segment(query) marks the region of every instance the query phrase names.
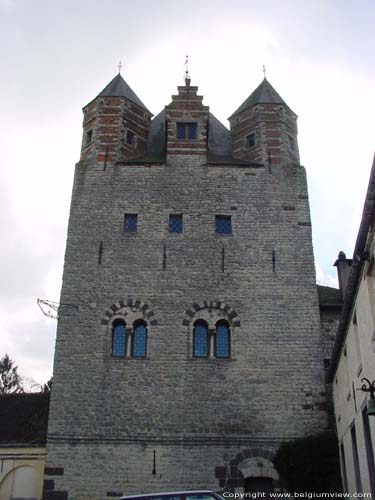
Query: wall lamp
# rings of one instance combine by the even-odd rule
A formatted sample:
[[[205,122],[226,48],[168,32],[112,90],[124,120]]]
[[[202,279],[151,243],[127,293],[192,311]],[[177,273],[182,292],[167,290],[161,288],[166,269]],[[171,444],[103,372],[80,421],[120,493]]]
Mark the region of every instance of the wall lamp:
[[[367,413],[370,417],[370,415],[375,416],[375,380],[371,383],[370,380],[366,378],[361,378],[362,386],[358,389],[364,392],[369,392],[370,394],[370,398],[368,402],[367,409]]]

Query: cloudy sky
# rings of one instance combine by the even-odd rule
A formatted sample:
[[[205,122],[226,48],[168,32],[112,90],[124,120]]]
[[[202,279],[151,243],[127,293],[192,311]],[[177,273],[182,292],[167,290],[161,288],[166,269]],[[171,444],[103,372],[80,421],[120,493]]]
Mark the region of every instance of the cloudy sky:
[[[198,85],[205,103],[223,123],[261,81],[263,63],[267,69],[267,78],[299,117],[299,143],[301,162],[307,169],[313,226],[313,236],[318,283],[336,286],[334,261],[340,249],[351,257],[359,224],[375,147],[374,133],[375,101],[375,4],[373,0],[213,0],[181,2],[164,0],[0,0],[0,219],[2,227],[0,279],[0,356],[7,352],[18,363],[20,373],[42,384],[51,376],[56,322],[43,316],[36,303],[38,297],[59,301],[64,250],[74,165],[79,159],[81,137],[82,107],[98,94],[116,74],[119,60],[123,62],[122,75],[150,110],[157,114],[182,82],[185,55],[189,53],[192,84]]]

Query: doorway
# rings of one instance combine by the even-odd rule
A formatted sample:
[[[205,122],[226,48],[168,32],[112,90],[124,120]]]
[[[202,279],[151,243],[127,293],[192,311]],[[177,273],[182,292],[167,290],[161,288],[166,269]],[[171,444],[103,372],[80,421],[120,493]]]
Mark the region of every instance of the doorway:
[[[266,495],[261,498],[269,498],[268,494],[274,491],[273,480],[272,478],[264,477],[249,477],[245,479],[244,486],[244,493],[265,493]]]

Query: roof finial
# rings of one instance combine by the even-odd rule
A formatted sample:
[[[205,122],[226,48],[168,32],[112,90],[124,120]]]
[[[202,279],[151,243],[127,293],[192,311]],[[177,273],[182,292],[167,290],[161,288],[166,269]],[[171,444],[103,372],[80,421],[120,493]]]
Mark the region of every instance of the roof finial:
[[[185,83],[188,87],[190,85],[190,81],[191,79],[188,67],[189,60],[189,56],[187,55],[186,54],[186,59],[184,64],[185,66]]]
[[[120,60],[118,65],[119,73],[120,74],[121,74],[122,64],[121,60]]]
[[[264,64],[262,69],[264,74],[264,79],[266,79],[266,68]]]

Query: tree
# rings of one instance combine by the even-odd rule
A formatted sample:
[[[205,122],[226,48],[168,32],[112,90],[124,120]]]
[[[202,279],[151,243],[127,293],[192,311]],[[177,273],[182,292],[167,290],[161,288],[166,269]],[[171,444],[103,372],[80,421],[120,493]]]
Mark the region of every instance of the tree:
[[[337,439],[333,432],[326,432],[316,435],[298,439],[282,444],[278,451],[274,460],[274,464],[279,474],[285,482],[286,487],[289,492],[311,492],[315,493],[328,492],[341,492],[341,486]]]
[[[21,382],[21,378],[18,373],[18,367],[14,365],[14,361],[9,358],[8,354],[5,354],[0,360],[0,395],[23,392],[23,388]]]
[[[51,391],[53,380],[53,376],[51,376],[51,378],[44,384],[43,388],[43,392],[45,393],[49,393]]]

